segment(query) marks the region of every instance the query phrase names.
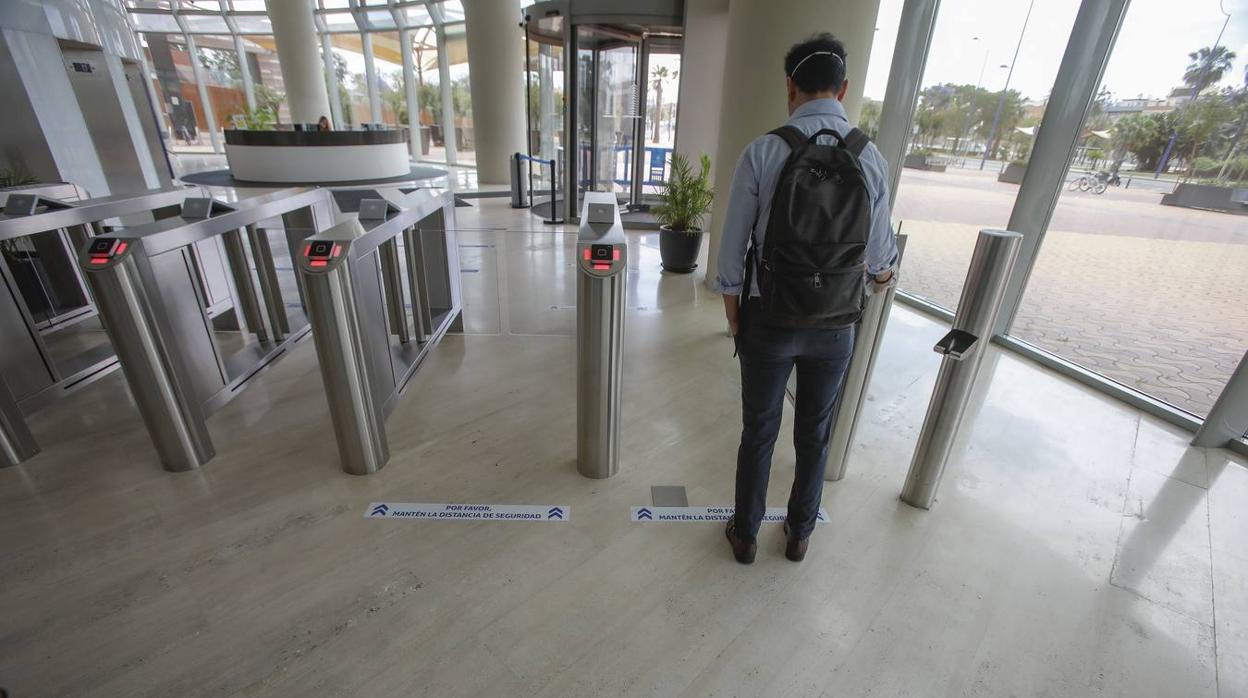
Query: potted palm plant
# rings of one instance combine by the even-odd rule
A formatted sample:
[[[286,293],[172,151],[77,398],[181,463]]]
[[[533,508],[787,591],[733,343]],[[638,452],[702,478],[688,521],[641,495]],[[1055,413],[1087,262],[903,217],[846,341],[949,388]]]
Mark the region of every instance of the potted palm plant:
[[[671,162],[671,173],[660,196],[661,203],[651,209],[660,225],[660,247],[662,266],[665,270],[680,273],[690,273],[696,268],[703,235],[702,222],[710,208],[713,198],[713,191],[709,183],[711,162],[709,156],[703,154],[700,158],[700,170],[696,175],[684,154],[674,153]]]

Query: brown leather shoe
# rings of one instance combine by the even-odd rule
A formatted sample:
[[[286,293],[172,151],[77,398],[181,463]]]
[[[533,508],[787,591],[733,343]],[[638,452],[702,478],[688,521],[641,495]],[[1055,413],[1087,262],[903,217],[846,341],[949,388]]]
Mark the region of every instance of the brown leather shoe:
[[[795,562],[799,562],[803,560],[808,549],[809,541],[809,537],[802,539],[797,539],[790,534],[789,525],[786,519],[783,526],[786,537],[786,544],[785,555],[787,559]]]
[[[750,564],[754,562],[757,550],[757,546],[756,542],[750,542],[743,539],[736,533],[735,526],[735,520],[731,519],[727,522],[726,531],[726,536],[732,548],[735,559],[742,564]]]

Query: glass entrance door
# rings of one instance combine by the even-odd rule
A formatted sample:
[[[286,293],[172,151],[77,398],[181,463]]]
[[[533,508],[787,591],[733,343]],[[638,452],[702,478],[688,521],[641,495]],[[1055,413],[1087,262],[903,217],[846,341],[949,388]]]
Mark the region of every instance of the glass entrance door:
[[[578,211],[580,203],[580,195],[587,191],[613,192],[622,205],[631,204],[634,150],[641,141],[640,126],[638,63],[640,55],[640,37],[598,26],[577,26],[577,85]]]
[[[644,85],[640,142],[644,145],[638,152],[633,181],[633,206],[647,206],[658,202],[658,196],[667,180],[674,146],[682,46],[681,38],[667,35],[647,36],[643,44],[644,61],[642,70],[646,78]]]

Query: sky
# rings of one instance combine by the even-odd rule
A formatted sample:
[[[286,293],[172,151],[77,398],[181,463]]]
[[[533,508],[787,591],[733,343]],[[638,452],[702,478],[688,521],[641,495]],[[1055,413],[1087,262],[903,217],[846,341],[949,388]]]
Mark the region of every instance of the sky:
[[[1163,97],[1175,86],[1182,85],[1182,75],[1189,61],[1188,52],[1213,44],[1225,19],[1216,0],[1131,0],[1124,26],[1120,32],[1102,83],[1119,99],[1142,96]],[[983,69],[983,87],[995,91],[1003,87],[1010,65],[1028,9],[1028,0],[942,0],[922,86],[948,82],[976,84]],[[1041,99],[1051,90],[1079,4],[1079,0],[1036,0],[1009,84],[1028,98]],[[882,0],[865,89],[866,96],[879,101],[884,95],[903,0]],[[1232,16],[1220,43],[1238,54],[1233,70],[1224,77],[1221,85],[1242,85],[1245,66],[1248,62],[1248,0],[1223,0],[1222,5]]]

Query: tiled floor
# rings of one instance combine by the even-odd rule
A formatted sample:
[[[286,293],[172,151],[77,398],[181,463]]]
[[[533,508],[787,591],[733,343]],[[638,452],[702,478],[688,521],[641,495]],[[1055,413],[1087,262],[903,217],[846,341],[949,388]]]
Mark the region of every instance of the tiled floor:
[[[0,470],[0,684],[14,695],[239,696],[354,695],[741,696],[1248,696],[1248,466],[1225,451],[1187,448],[1188,435],[993,346],[934,510],[915,511],[897,499],[939,362],[930,348],[945,328],[901,306],[893,311],[846,478],[824,490],[832,522],[817,531],[805,563],[785,561],[778,527],[765,529],[756,565],[733,563],[718,524],[629,522],[629,507],[649,503],[650,485],[685,485],[692,505],[729,504],[739,419],[737,371],[717,298],[693,275],[662,274],[653,235],[630,234],[621,473],[603,482],[576,475],[572,239],[495,199],[458,209],[467,331],[440,344],[387,424],[392,460],[377,476],[351,477],[340,472],[312,345],[306,342],[209,421],[219,456],[198,473],[161,472],[118,372],[31,419],[45,452],[23,466]],[[425,522],[363,518],[369,501],[569,504],[570,523]],[[769,502],[782,504],[792,477],[793,448],[780,440]]]

